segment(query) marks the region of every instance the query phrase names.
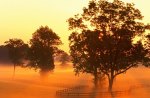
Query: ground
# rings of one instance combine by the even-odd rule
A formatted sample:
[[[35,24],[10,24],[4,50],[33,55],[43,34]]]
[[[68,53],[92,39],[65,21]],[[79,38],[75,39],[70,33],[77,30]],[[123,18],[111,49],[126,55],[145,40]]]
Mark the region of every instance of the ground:
[[[150,69],[144,67],[134,68],[130,70],[125,74],[123,74],[117,77],[114,82],[114,92],[116,93],[111,94],[107,93],[107,78],[104,82],[103,81],[99,87],[95,87],[93,83],[93,78],[92,76],[87,74],[83,74],[79,76],[75,76],[71,64],[65,65],[67,66],[62,66],[58,64],[56,64],[56,69],[52,72],[50,72],[43,75],[45,76],[40,75],[38,70],[36,71],[32,69],[27,68],[23,68],[17,67],[16,70],[14,77],[13,74],[13,66],[4,66],[2,63],[0,66],[0,97],[3,98],[54,98],[58,97],[63,98],[67,97],[63,95],[59,96],[55,94],[57,93],[55,92],[67,89],[74,89],[72,90],[66,91],[64,92],[75,93],[87,93],[90,94],[85,97],[87,98],[99,98],[101,95],[101,98],[149,98],[150,96],[149,92],[150,90]],[[76,96],[71,94],[69,98],[76,97]],[[78,97],[80,96],[81,98],[84,97],[79,95]]]

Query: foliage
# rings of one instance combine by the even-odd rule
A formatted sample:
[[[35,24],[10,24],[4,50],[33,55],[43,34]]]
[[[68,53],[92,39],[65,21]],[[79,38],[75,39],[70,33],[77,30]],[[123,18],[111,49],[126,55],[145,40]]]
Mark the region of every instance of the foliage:
[[[5,42],[6,46],[7,48],[8,46],[9,56],[14,65],[22,65],[23,63],[23,61],[26,57],[28,46],[28,45],[24,43],[21,39],[15,39],[17,38],[13,39],[8,39],[10,40]]]
[[[57,46],[61,44],[61,42],[60,37],[47,26],[43,27],[42,25],[40,28],[35,31],[35,33],[33,33],[32,39],[30,41],[30,47],[28,55],[28,59],[30,60],[30,64],[27,66],[30,66],[36,68],[40,68],[42,70],[50,70],[54,69],[54,61],[53,57],[55,53],[56,53],[58,49]]]
[[[88,7],[84,7],[83,12],[82,14],[78,14],[74,17],[68,19],[69,27],[70,30],[73,30],[73,33],[69,36],[70,46],[71,56],[73,57],[73,61],[76,74],[77,73],[83,72],[90,73],[102,73],[108,76],[109,82],[109,88],[111,91],[113,83],[113,79],[118,75],[125,72],[129,69],[135,66],[142,64],[146,65],[150,60],[146,55],[148,54],[148,50],[144,48],[141,42],[138,42],[135,44],[132,43],[135,36],[139,35],[139,36],[143,34],[147,28],[148,25],[143,24],[145,23],[139,22],[143,17],[138,9],[134,8],[134,4],[130,3],[125,3],[119,0],[115,0],[112,2],[110,2],[106,0],[92,0],[91,2],[90,0]]]
[[[70,56],[68,55],[69,54],[64,51],[62,51],[59,55],[59,59],[58,57],[59,60],[62,64],[63,65],[70,61]]]
[[[26,58],[28,47],[28,45],[24,43],[21,39],[15,39],[17,38],[13,39],[8,39],[10,40],[5,42],[6,45],[4,45],[8,48],[9,56],[11,60],[14,65],[14,71],[13,75],[15,75],[15,70],[17,65],[22,66],[24,66],[24,63],[23,62]]]

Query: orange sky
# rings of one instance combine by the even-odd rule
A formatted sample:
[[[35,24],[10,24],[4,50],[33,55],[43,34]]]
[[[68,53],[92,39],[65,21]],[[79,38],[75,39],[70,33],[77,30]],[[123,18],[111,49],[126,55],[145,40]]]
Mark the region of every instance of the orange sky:
[[[60,36],[62,41],[65,44],[60,47],[66,51],[70,50],[69,49],[68,44],[68,37],[71,32],[69,31],[68,30],[68,25],[66,21],[69,17],[71,17],[76,14],[81,12],[83,7],[87,5],[88,4],[88,0],[0,0],[0,44],[2,44],[7,40],[10,38],[20,38],[24,40],[26,43],[31,37],[33,32],[42,25],[44,26],[47,25],[51,28]],[[137,8],[139,8],[144,16],[145,16],[144,21],[145,22],[147,23],[150,22],[150,16],[149,12],[150,12],[149,6],[150,2],[149,0],[124,0],[122,1],[133,2],[135,3]]]

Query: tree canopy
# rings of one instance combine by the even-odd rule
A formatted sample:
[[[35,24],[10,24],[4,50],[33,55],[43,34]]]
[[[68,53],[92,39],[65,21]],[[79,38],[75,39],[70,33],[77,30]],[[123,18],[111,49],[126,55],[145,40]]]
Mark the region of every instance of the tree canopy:
[[[29,67],[30,66],[36,68],[40,68],[42,70],[50,70],[54,69],[54,59],[53,57],[55,53],[56,53],[58,49],[57,46],[61,44],[62,43],[59,36],[54,32],[47,26],[44,27],[42,26],[34,32],[32,36],[32,39],[30,41],[30,47],[28,55],[28,57],[30,61]]]
[[[24,43],[21,39],[15,39],[17,38],[13,39],[8,39],[10,40],[5,42],[5,43],[8,48],[9,52],[9,56],[12,61],[14,64],[15,65],[20,65],[21,64],[22,65],[23,64],[22,60],[25,59],[26,55],[26,51],[28,47],[28,45]]]
[[[68,19],[69,27],[69,29],[73,31],[69,38],[70,44],[70,51],[71,55],[73,58],[74,68],[76,73],[84,72],[89,73],[103,74],[107,76],[108,76],[109,82],[109,88],[111,91],[113,83],[113,79],[118,75],[125,72],[129,69],[135,66],[137,66],[141,64],[146,65],[150,60],[147,56],[148,52],[148,50],[144,48],[141,42],[139,41],[135,44],[133,44],[133,40],[137,35],[139,36],[143,34],[147,28],[148,25],[143,24],[145,23],[139,22],[141,21],[143,17],[141,13],[138,9],[134,7],[134,4],[130,3],[125,3],[119,0],[115,0],[112,2],[110,2],[106,0],[92,0],[91,2],[90,0],[88,7],[84,7],[83,9],[83,13],[75,15],[75,16]]]
[[[8,47],[9,56],[11,60],[14,65],[14,72],[15,74],[15,69],[16,65],[23,66],[23,62],[26,58],[28,47],[28,45],[24,43],[21,39],[13,38],[15,39],[8,39],[10,40],[5,42],[7,49]]]
[[[58,59],[61,63],[61,65],[65,65],[66,63],[70,61],[71,58],[70,57],[67,52],[63,51],[61,51],[58,56]]]

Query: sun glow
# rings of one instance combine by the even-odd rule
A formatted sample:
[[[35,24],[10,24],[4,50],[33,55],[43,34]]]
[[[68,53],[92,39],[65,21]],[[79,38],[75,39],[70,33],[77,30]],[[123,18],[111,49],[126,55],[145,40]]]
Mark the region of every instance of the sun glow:
[[[41,0],[0,0],[0,14],[1,12],[0,19],[0,34],[1,38],[0,40],[0,44],[2,44],[7,40],[11,38],[20,38],[24,40],[26,42],[28,42],[35,30],[41,26],[41,25],[45,26],[46,25],[53,29],[61,38],[61,39],[64,44],[60,47],[66,51],[70,50],[69,49],[68,44],[68,36],[70,35],[71,31],[68,31],[68,23],[65,21],[69,18],[81,12],[83,7],[87,6],[88,2],[88,0]],[[136,8],[140,9],[144,17],[145,17],[143,21],[146,23],[149,23],[150,21],[149,7],[150,1],[146,0],[143,4],[143,0],[136,0],[138,1],[132,0],[122,0],[126,2],[131,2],[135,3]]]

